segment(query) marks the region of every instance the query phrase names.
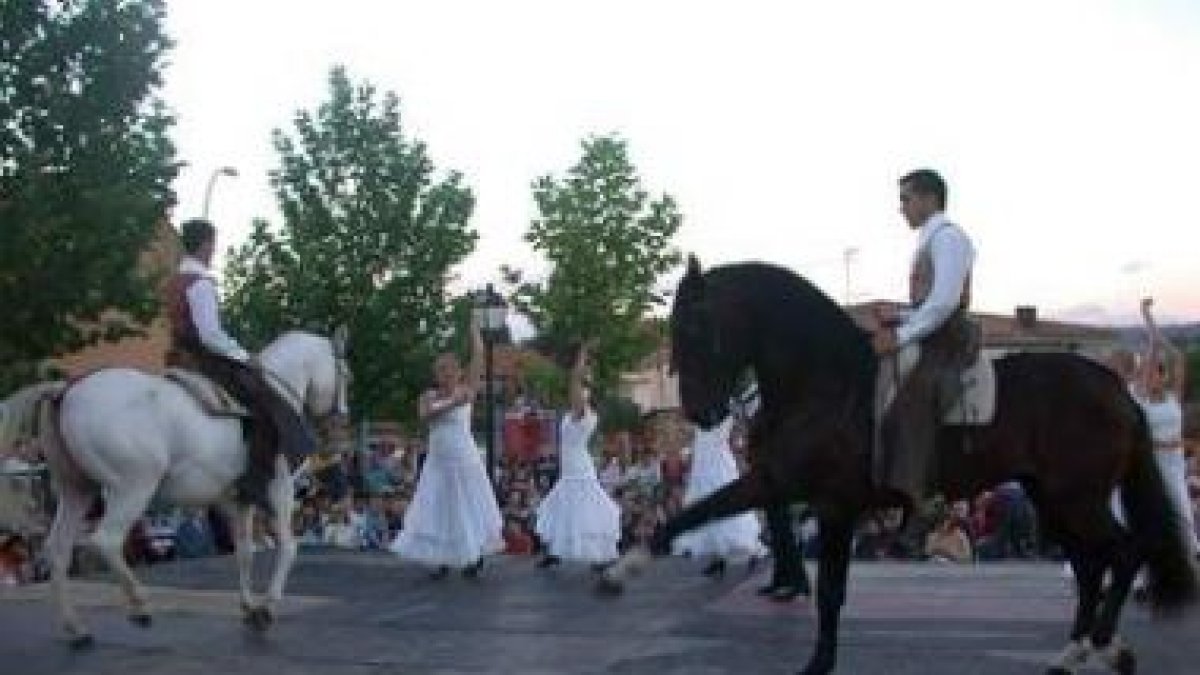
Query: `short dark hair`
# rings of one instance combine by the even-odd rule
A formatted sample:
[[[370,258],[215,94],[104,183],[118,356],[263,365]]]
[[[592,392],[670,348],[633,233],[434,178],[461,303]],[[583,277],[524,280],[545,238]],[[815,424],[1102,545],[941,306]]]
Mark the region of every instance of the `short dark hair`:
[[[899,180],[899,184],[918,194],[934,196],[938,201],[940,207],[945,208],[947,201],[947,187],[945,181],[937,172],[930,169],[919,169],[906,174]]]
[[[185,252],[190,254],[195,253],[206,243],[215,239],[216,233],[215,226],[207,219],[196,218],[184,222],[181,227],[180,242]]]

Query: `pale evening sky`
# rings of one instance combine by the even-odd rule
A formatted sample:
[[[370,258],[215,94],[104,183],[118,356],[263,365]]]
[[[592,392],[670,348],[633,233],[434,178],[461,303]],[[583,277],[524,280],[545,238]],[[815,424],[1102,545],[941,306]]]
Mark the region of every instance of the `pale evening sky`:
[[[913,238],[898,215],[894,179],[918,165],[938,168],[951,182],[950,214],[969,231],[979,250],[974,289],[975,309],[1008,313],[1018,304],[1036,304],[1043,314],[1098,322],[1132,317],[1139,295],[1153,293],[1166,318],[1200,320],[1200,279],[1195,262],[1200,200],[1200,3],[1189,0],[844,1],[828,2],[544,1],[179,0],[168,3],[168,28],[175,41],[164,94],[180,120],[174,132],[185,168],[177,182],[179,219],[200,213],[205,184],[214,167],[229,164],[241,173],[217,184],[211,212],[227,244],[241,240],[254,216],[278,219],[266,176],[277,160],[269,142],[272,127],[289,128],[293,112],[324,100],[331,65],[400,95],[407,132],[425,141],[439,170],[458,169],[477,195],[478,248],[459,271],[466,285],[492,280],[501,262],[539,270],[538,260],[520,238],[534,213],[530,184],[539,174],[564,172],[579,156],[579,140],[591,133],[618,132],[629,141],[633,158],[651,189],[675,195],[685,218],[677,243],[709,264],[757,258],[790,266],[841,300],[846,291],[844,252],[851,247],[850,288],[854,300],[902,296]]]

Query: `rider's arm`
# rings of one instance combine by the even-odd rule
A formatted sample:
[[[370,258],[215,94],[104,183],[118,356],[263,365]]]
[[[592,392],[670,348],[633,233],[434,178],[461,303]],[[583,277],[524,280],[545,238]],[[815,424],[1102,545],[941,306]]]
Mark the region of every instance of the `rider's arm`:
[[[249,355],[238,343],[225,333],[221,326],[215,282],[210,279],[202,278],[192,283],[187,290],[187,297],[193,324],[197,330],[200,341],[206,348],[215,353],[237,361],[245,362],[249,360]]]
[[[896,329],[897,344],[902,347],[926,337],[943,324],[959,307],[964,289],[974,258],[974,251],[969,239],[956,227],[946,227],[937,233],[929,244],[933,268],[933,283],[928,296],[907,320]]]

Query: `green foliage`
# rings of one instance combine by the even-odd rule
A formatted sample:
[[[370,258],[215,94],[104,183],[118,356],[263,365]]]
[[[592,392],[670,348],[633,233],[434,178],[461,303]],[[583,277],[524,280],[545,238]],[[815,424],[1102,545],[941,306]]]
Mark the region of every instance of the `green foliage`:
[[[457,172],[438,179],[424,144],[404,134],[398,98],[390,92],[380,97],[369,83],[353,84],[342,68],[331,72],[329,99],[313,111],[298,111],[291,134],[276,129],[273,139],[281,164],[270,176],[284,220],[278,230],[258,221],[248,242],[233,252],[227,268],[228,314],[248,343],[258,346],[291,327],[328,333],[339,323],[350,327],[350,357],[353,373],[352,406],[357,417],[411,419],[419,391],[428,384],[432,357],[467,326],[463,316],[452,331],[451,315],[464,309],[452,302],[445,287],[452,268],[473,250],[477,235],[468,224],[475,200]]]
[[[163,62],[171,43],[163,31],[163,2],[156,0],[50,2],[46,0],[6,0],[0,4],[0,313],[6,322],[0,337],[0,391],[34,377],[41,361],[100,341],[134,334],[157,311],[153,282],[138,271],[138,260],[173,200],[170,184],[177,171],[173,145],[166,134],[173,122],[158,97]]]
[[[538,359],[529,361],[524,368],[524,382],[529,394],[533,396],[539,403],[550,408],[560,409],[567,407],[569,373],[551,361]]]
[[[595,340],[594,375],[598,389],[611,390],[620,373],[636,366],[658,344],[657,328],[646,324],[647,315],[664,301],[655,288],[661,276],[680,263],[680,254],[670,243],[682,220],[673,199],[666,195],[653,199],[643,188],[624,141],[614,136],[599,136],[582,142],[583,158],[563,177],[543,176],[532,185],[539,213],[524,238],[552,264],[547,278],[537,282],[523,279],[519,271],[505,268],[506,281],[515,288],[511,295],[514,304],[531,318],[543,346],[562,363],[569,362],[578,344],[585,339]]]
[[[635,403],[630,399],[619,396],[606,396],[596,401],[596,406],[600,430],[603,434],[616,431],[635,431],[641,428],[642,422],[641,412]]]
[[[1185,352],[1185,356],[1187,365],[1186,370],[1186,398],[1191,401],[1195,401],[1200,394],[1200,346],[1195,346],[1190,348]]]

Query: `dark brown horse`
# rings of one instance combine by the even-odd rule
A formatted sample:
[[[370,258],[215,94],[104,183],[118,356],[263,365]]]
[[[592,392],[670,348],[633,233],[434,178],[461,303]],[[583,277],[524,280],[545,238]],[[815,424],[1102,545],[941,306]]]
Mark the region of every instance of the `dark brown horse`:
[[[600,589],[619,592],[627,576],[684,531],[735,513],[805,500],[817,514],[820,542],[818,577],[818,635],[813,655],[803,672],[812,675],[833,671],[853,533],[864,511],[890,500],[872,487],[869,477],[876,361],[866,334],[837,305],[805,280],[782,268],[756,263],[722,266],[703,274],[694,258],[678,288],[671,317],[672,355],[679,377],[683,409],[688,418],[704,428],[722,419],[735,386],[747,369],[752,369],[761,390],[762,406],[752,425],[750,444],[757,460],[743,477],[671,519],[657,530],[648,549],[634,549],[607,571]],[[1163,612],[1194,602],[1198,586],[1179,523],[1156,467],[1145,419],[1123,384],[1107,367],[1065,352],[1009,355],[997,361],[997,415],[988,427],[946,428],[938,439],[938,488],[950,498],[965,497],[1004,481],[1019,480],[1034,504],[1047,535],[1063,547],[1078,580],[1078,602],[1070,643],[1049,672],[1068,673],[1094,648],[1119,672],[1134,672],[1134,653],[1115,638],[1118,618],[1137,570],[1146,565],[1151,606]],[[1125,527],[1114,517],[1109,500],[1118,488],[1126,515]],[[1111,574],[1108,591],[1100,592],[1105,573]]]

